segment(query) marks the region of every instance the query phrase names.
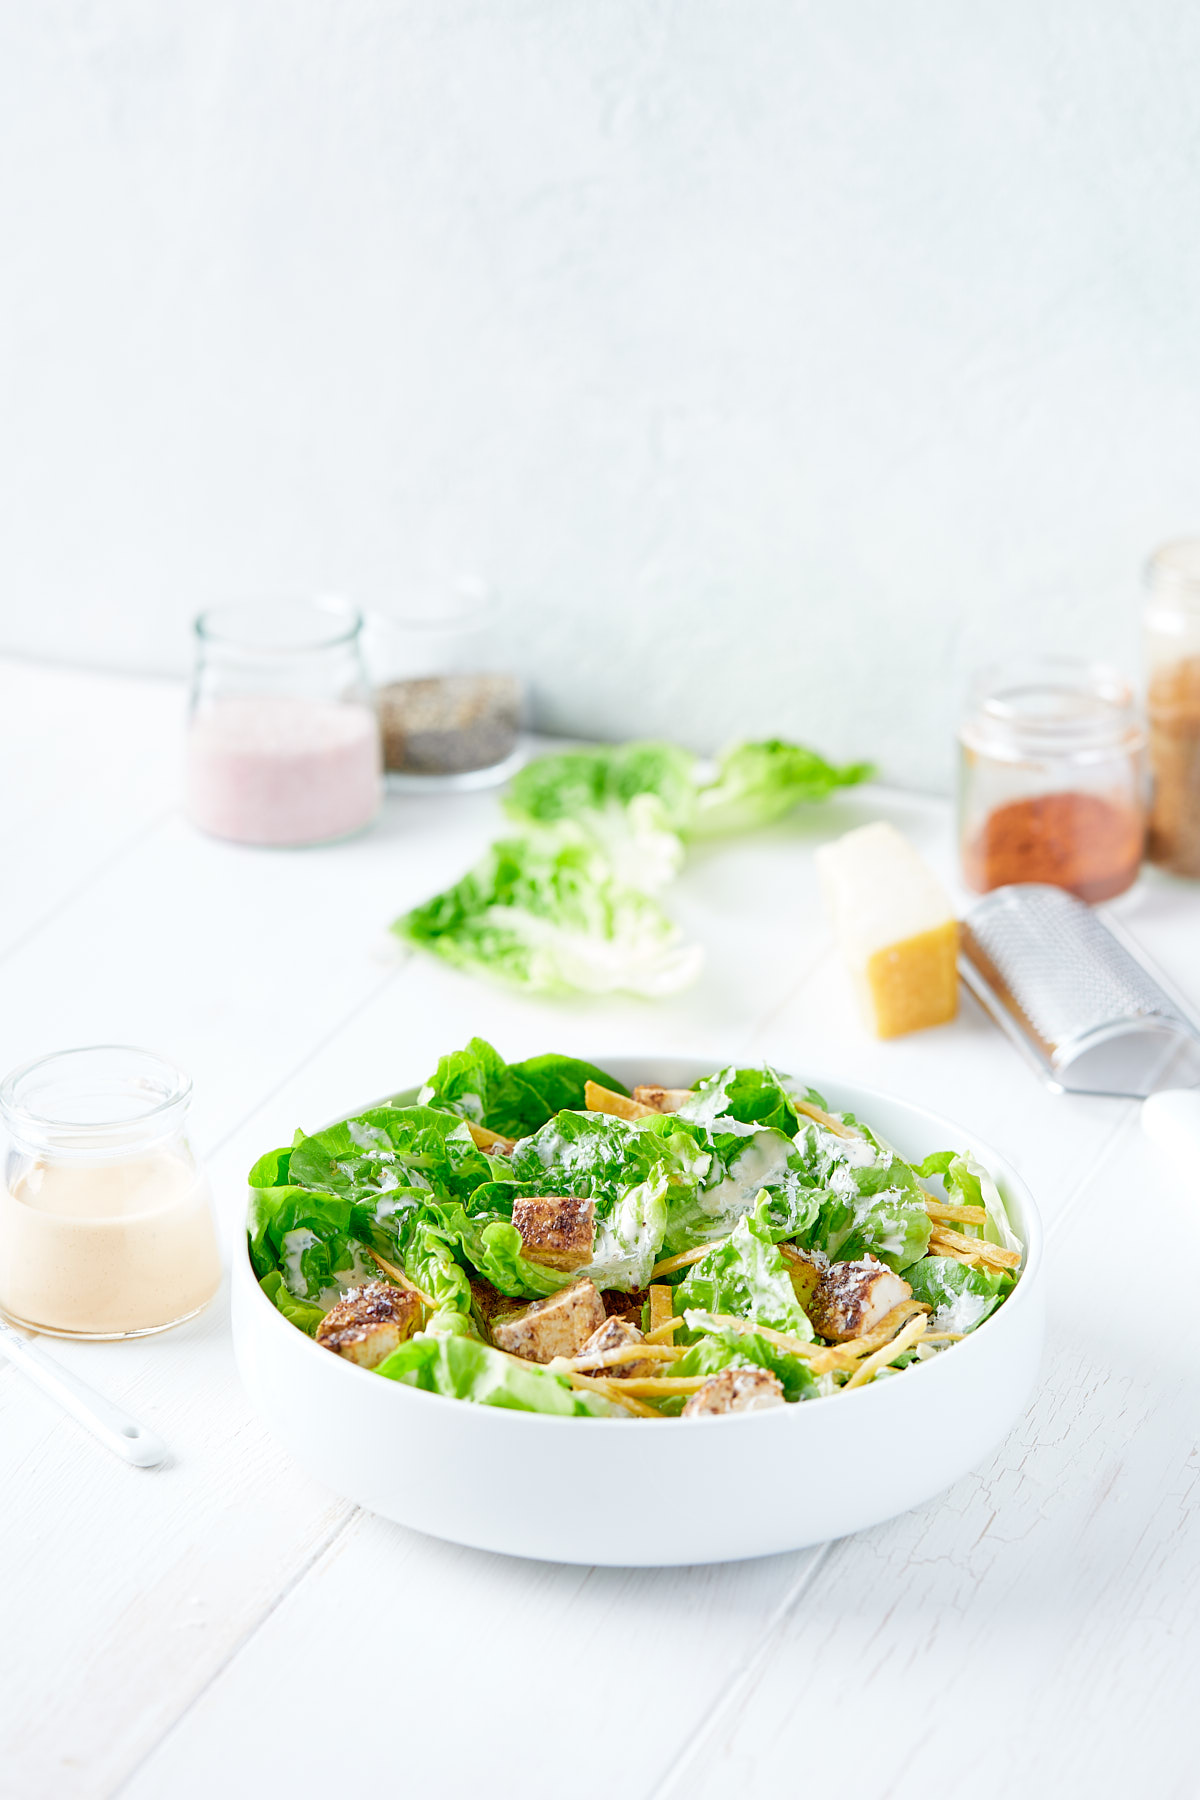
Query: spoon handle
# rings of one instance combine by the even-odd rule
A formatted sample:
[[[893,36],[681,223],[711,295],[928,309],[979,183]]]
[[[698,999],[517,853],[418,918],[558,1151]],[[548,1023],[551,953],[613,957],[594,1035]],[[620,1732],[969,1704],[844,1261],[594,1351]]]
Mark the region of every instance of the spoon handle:
[[[6,1323],[0,1321],[0,1353],[124,1461],[138,1467],[156,1467],[165,1461],[169,1453],[165,1444],[115,1403],[99,1393],[48,1356]]]

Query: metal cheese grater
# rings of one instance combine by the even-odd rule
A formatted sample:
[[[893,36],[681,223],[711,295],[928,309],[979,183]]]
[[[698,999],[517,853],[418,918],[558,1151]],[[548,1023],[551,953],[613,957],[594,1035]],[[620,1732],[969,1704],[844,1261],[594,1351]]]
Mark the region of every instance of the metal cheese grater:
[[[1119,926],[1060,888],[1030,883],[996,889],[971,908],[963,922],[960,971],[969,989],[1056,1092],[1144,1098],[1169,1079],[1176,1087],[1200,1081],[1200,1026]]]

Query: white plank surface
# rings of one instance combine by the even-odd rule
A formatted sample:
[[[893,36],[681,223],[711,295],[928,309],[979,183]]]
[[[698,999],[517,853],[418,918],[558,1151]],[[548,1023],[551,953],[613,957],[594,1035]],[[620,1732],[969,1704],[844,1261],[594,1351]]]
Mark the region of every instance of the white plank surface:
[[[440,1545],[365,1515],[300,1475],[250,1414],[233,1367],[223,1296],[200,1321],[138,1345],[53,1345],[53,1353],[124,1400],[172,1443],[174,1462],[153,1475],[124,1468],[10,1371],[0,1371],[0,1479],[3,1495],[0,1793],[21,1800],[183,1796],[344,1783],[348,1769],[402,1768],[405,1788],[453,1796],[557,1793],[646,1795],[791,1794],[840,1790],[852,1768],[856,1795],[1197,1792],[1188,1728],[1198,1658],[1197,1353],[1192,1304],[1161,1304],[1162,1279],[1200,1256],[1200,1196],[1151,1161],[1126,1103],[1053,1099],[971,1006],[954,1027],[883,1046],[861,1031],[819,914],[810,851],[819,837],[875,816],[893,817],[950,876],[949,809],[915,797],[865,791],[740,843],[696,853],[672,903],[710,958],[694,990],[658,1006],[621,999],[554,1005],[493,991],[388,947],[382,928],[396,912],[466,868],[496,819],[492,797],[391,800],[379,831],[334,851],[244,852],[196,838],[175,815],[172,746],[182,699],[174,688],[0,664],[0,823],[8,844],[36,850],[0,897],[0,1063],[97,1038],[154,1043],[195,1075],[197,1142],[209,1155],[223,1231],[239,1229],[246,1167],[264,1147],[424,1074],[438,1053],[478,1031],[515,1056],[540,1050],[765,1054],[816,1079],[850,1075],[961,1118],[1020,1164],[1050,1221],[1052,1333],[1045,1381],[1029,1415],[989,1465],[907,1518],[822,1550],[717,1569],[623,1572],[537,1566]],[[1151,877],[1121,907],[1127,923],[1194,998],[1200,1000],[1200,893]]]

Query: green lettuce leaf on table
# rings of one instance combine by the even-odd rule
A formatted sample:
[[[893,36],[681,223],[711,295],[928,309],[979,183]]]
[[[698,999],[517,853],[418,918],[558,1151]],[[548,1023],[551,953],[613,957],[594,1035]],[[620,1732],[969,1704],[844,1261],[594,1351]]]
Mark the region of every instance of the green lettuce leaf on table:
[[[582,833],[560,829],[498,841],[460,882],[397,920],[391,928],[403,941],[436,954],[463,971],[539,992],[629,992],[652,998],[675,992],[694,979],[703,957],[697,947],[684,944],[680,932],[654,898],[617,880],[604,853]]]
[[[737,746],[720,760],[714,780],[698,784],[694,757],[670,743],[650,741],[551,754],[532,761],[512,779],[504,806],[520,830],[492,844],[482,860],[457,883],[393,922],[392,931],[410,946],[432,952],[463,971],[538,992],[629,992],[652,998],[673,993],[695,979],[703,959],[699,947],[687,944],[655,897],[679,872],[688,836],[733,831],[771,822],[802,802],[823,799],[837,787],[861,780],[870,771],[865,763],[838,768],[802,746],[773,740]]]
[[[462,1336],[421,1333],[403,1343],[378,1366],[376,1374],[445,1397],[514,1410],[564,1416],[605,1417],[620,1416],[620,1410],[595,1393],[575,1391],[567,1380],[535,1364],[523,1365],[482,1343]]]
[[[675,1289],[675,1308],[677,1315],[692,1309],[708,1314],[726,1314],[748,1319],[811,1342],[813,1329],[796,1296],[787,1265],[772,1236],[768,1200],[764,1197],[751,1212],[741,1216],[730,1237],[715,1245],[703,1258],[691,1266]]]
[[[823,800],[838,788],[867,780],[874,771],[868,762],[837,767],[803,746],[776,739],[739,744],[720,758],[713,780],[698,789],[689,829],[692,835],[707,835],[747,829],[776,822],[802,803]]]
[[[624,1086],[592,1064],[562,1055],[546,1054],[509,1065],[488,1042],[475,1036],[463,1050],[443,1056],[419,1096],[421,1104],[450,1112],[509,1137],[520,1138],[535,1132],[563,1108],[583,1109],[586,1083],[589,1079],[624,1095]]]
[[[551,754],[531,761],[511,780],[503,803],[510,816],[523,826],[571,826],[583,832],[603,852],[617,883],[653,895],[677,876],[684,857],[682,834],[690,819],[694,801],[693,756],[667,742],[649,741]]]

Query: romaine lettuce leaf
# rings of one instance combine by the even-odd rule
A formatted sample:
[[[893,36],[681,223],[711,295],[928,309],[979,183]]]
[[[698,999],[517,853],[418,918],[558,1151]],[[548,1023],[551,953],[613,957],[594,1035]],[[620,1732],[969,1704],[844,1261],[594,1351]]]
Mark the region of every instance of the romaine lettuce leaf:
[[[295,1186],[270,1188],[252,1187],[249,1214],[249,1247],[252,1264],[261,1283],[273,1272],[280,1278],[271,1296],[284,1312],[281,1293],[316,1310],[319,1319],[347,1288],[375,1278],[379,1271],[365,1250],[368,1242],[383,1255],[398,1256],[395,1232],[375,1221],[368,1210],[340,1197]],[[304,1329],[315,1329],[317,1318],[302,1325]]]
[[[605,854],[576,827],[565,825],[494,843],[479,864],[458,883],[396,921],[391,928],[401,938],[469,972],[537,992],[630,992],[654,998],[676,991],[694,980],[703,959],[699,947],[686,945],[677,928],[654,899],[617,879]]]
[[[796,1296],[785,1261],[772,1239],[768,1197],[763,1196],[752,1212],[741,1216],[731,1235],[690,1268],[676,1287],[675,1304],[677,1314],[690,1308],[709,1314],[728,1314],[750,1319],[810,1342],[813,1329]]]
[[[379,1107],[300,1139],[290,1151],[289,1182],[352,1198],[395,1193],[398,1210],[404,1210],[428,1190],[464,1199],[475,1187],[492,1178],[492,1164],[475,1146],[463,1122],[456,1115],[421,1106],[401,1108]]]
[[[594,1065],[562,1055],[546,1054],[510,1066],[488,1042],[475,1036],[463,1050],[443,1056],[420,1094],[421,1104],[449,1111],[510,1137],[521,1138],[537,1130],[563,1108],[582,1109],[586,1083],[589,1079],[620,1093],[627,1092],[623,1086]]]
[[[619,1410],[596,1394],[574,1391],[567,1380],[533,1364],[524,1366],[479,1341],[461,1336],[420,1333],[399,1346],[377,1369],[377,1374],[445,1397],[514,1410],[569,1416],[613,1417]]]
[[[917,1173],[925,1179],[940,1174],[948,1197],[952,1203],[983,1207],[987,1214],[987,1223],[982,1232],[984,1239],[1012,1251],[1022,1251],[1022,1243],[1011,1227],[1004,1201],[988,1171],[968,1154],[942,1152],[930,1155],[917,1167]],[[970,1224],[959,1224],[954,1228],[974,1236],[977,1228]]]
[[[706,1140],[710,1148],[710,1165],[703,1185],[673,1195],[663,1247],[664,1254],[672,1255],[729,1234],[741,1216],[753,1208],[765,1193],[770,1234],[777,1242],[809,1231],[816,1219],[822,1196],[813,1184],[790,1138],[777,1129],[764,1129],[741,1134],[719,1132]]]
[[[914,1298],[933,1307],[931,1329],[967,1333],[972,1331],[997,1308],[1012,1280],[996,1271],[978,1269],[955,1259],[937,1256],[926,1256],[906,1270],[906,1278],[912,1287]]]
[[[838,788],[866,780],[873,772],[871,765],[863,762],[837,768],[812,750],[780,739],[738,744],[720,759],[714,780],[698,790],[690,831],[697,835],[743,830],[771,823],[787,815],[798,803],[822,800]]]
[[[804,1248],[823,1251],[832,1261],[857,1260],[870,1253],[900,1273],[925,1253],[931,1231],[924,1194],[911,1167],[860,1124],[859,1135],[843,1139],[814,1122],[806,1122],[794,1139],[807,1178],[824,1191],[814,1224],[796,1235]]]
[[[567,822],[584,833],[599,847],[618,883],[652,895],[677,876],[685,853],[680,833],[690,817],[693,801],[692,756],[669,743],[648,741],[548,755],[530,762],[512,779],[504,801],[509,815],[524,825],[551,826]]]
[[[783,1349],[757,1334],[742,1334],[720,1324],[704,1312],[689,1310],[684,1321],[694,1340],[684,1356],[671,1366],[673,1378],[715,1374],[730,1366],[764,1368],[781,1380],[786,1401],[793,1402],[818,1397],[818,1386],[804,1359]]]

